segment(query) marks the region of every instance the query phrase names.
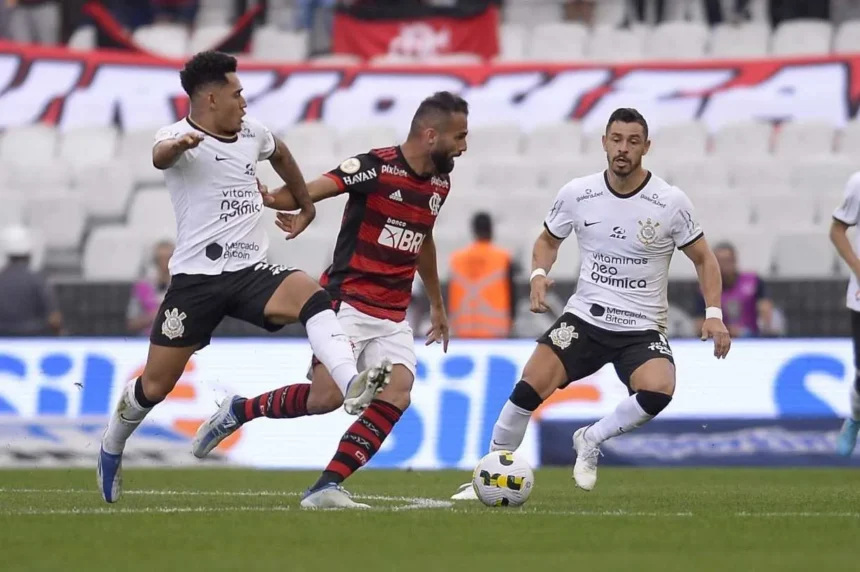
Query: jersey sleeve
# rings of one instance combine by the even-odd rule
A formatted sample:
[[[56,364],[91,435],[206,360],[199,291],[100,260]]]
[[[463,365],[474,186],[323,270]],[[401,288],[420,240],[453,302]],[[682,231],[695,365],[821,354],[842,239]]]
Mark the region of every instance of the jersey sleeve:
[[[843,202],[832,214],[833,218],[849,226],[853,226],[860,222],[860,172],[850,178],[845,188]]]
[[[258,161],[267,161],[272,157],[276,150],[277,145],[273,133],[264,125],[254,120],[252,124],[259,143]]]
[[[194,130],[192,129],[184,129],[181,123],[161,128],[156,132],[153,143],[153,148],[161,142],[179,138]],[[182,153],[172,167],[180,166],[186,162],[186,158],[185,153]]]
[[[671,235],[674,242],[678,249],[683,249],[697,241],[705,235],[696,218],[694,209],[691,200],[681,191],[679,190],[674,202],[674,208],[671,221]]]
[[[544,227],[550,235],[559,240],[567,238],[574,231],[574,208],[575,204],[573,183],[569,183],[560,189],[556,199],[548,213],[544,221]]]
[[[336,183],[341,192],[364,194],[370,194],[376,189],[380,170],[380,161],[376,156],[369,154],[360,154],[345,160],[336,168],[323,175]]]

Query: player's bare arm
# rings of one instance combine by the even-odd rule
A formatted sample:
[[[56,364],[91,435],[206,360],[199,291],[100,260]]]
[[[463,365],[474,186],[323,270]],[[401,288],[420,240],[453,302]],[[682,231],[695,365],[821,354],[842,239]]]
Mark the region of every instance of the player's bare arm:
[[[860,277],[860,260],[851,245],[850,240],[847,235],[848,230],[850,225],[834,218],[832,221],[829,234],[831,240],[839,255],[851,269],[855,276]]]
[[[162,141],[156,144],[153,149],[153,165],[156,169],[163,170],[169,169],[176,163],[183,153],[198,146],[203,141],[204,137],[202,133],[192,132],[177,138]]]
[[[707,308],[720,308],[721,304],[722,284],[721,276],[717,259],[704,237],[702,237],[683,249],[684,254],[694,263],[697,273],[700,286]],[[714,338],[714,354],[718,359],[726,357],[731,345],[731,339],[728,331],[720,316],[706,316],[702,329],[702,341]]]
[[[418,272],[423,282],[431,304],[431,327],[427,334],[426,346],[441,341],[443,345],[443,351],[447,352],[449,337],[449,328],[447,315],[444,304],[438,272],[437,257],[435,243],[432,232],[426,235],[419,253],[418,266]]]
[[[554,283],[547,275],[557,259],[559,249],[563,240],[552,236],[545,228],[536,240],[533,250],[532,261],[532,272],[530,280],[530,292],[531,312],[536,313],[544,313],[551,309],[546,304],[546,294],[548,290]]]
[[[268,207],[279,211],[294,211],[300,208],[295,196],[284,186],[271,193],[266,193],[265,188],[260,189],[264,196],[264,201]],[[309,198],[314,203],[335,196],[341,192],[336,183],[327,177],[319,177],[306,186]],[[303,230],[301,217],[302,213],[278,212],[276,216],[276,225],[289,235],[288,239],[294,237]]]
[[[276,148],[269,160],[273,168],[285,184],[287,192],[294,200],[299,211],[292,219],[291,229],[287,239],[295,238],[313,221],[316,215],[316,210],[303,176],[297,163],[286,145],[282,140],[275,138]]]

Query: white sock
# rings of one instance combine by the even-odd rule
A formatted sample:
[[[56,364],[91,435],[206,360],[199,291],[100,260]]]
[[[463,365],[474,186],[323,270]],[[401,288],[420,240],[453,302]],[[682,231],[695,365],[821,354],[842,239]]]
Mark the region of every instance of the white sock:
[[[850,395],[851,413],[853,420],[860,421],[860,395],[858,392],[857,386],[860,384],[855,378],[855,382],[851,388]]]
[[[108,426],[102,439],[102,447],[107,453],[116,455],[123,452],[126,442],[152,408],[144,408],[140,406],[135,397],[135,388],[136,380],[132,380],[126,386],[110,419]]]
[[[344,332],[333,310],[326,310],[309,318],[305,325],[309,342],[315,355],[329,372],[341,391],[345,396],[348,385],[354,377],[358,375],[356,360],[351,342]]]
[[[528,426],[529,421],[533,412],[520,408],[508,400],[505,404],[494,426],[492,436],[490,447],[491,451],[505,450],[506,451],[514,451],[519,448],[522,442]]]
[[[654,418],[643,410],[634,394],[630,396],[620,403],[614,411],[587,429],[585,436],[586,440],[596,446],[609,439],[637,428]]]

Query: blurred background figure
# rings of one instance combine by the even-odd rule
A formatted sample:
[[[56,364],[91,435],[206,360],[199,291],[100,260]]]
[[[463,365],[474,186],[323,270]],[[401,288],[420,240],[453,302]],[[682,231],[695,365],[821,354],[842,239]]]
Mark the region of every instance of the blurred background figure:
[[[62,329],[62,317],[54,291],[42,275],[31,269],[31,258],[33,251],[32,237],[26,228],[19,226],[9,226],[2,233],[2,246],[7,258],[6,264],[0,271],[0,336],[43,336],[60,334]]]
[[[132,287],[127,314],[128,328],[129,332],[139,335],[148,336],[157,311],[163,299],[171,279],[168,265],[174,250],[173,241],[163,240],[154,245],[152,261],[143,278],[135,283]]]
[[[59,43],[60,35],[60,4],[55,0],[2,0],[6,5],[8,12],[7,32],[10,39],[17,42],[54,45]]]
[[[475,215],[472,221],[473,244],[453,253],[450,262],[450,278],[448,292],[448,311],[452,336],[459,338],[506,338],[510,336],[516,312],[514,278],[514,268],[509,251],[493,244],[493,228],[491,216],[482,212]]]

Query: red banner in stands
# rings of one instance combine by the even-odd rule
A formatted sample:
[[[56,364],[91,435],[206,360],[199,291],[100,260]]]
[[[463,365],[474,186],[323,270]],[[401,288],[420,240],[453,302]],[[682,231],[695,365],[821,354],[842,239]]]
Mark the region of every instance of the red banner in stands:
[[[330,67],[241,63],[240,74],[251,113],[278,133],[301,121],[318,120],[342,130],[371,125],[390,126],[403,135],[420,100],[437,90],[451,90],[464,96],[469,102],[471,127],[501,122],[518,124],[526,132],[542,125],[577,118],[586,132],[600,132],[613,109],[628,106],[640,108],[655,130],[663,126],[697,120],[715,130],[728,123],[746,120],[816,120],[839,126],[856,116],[860,99],[860,57],[840,56],[824,58],[681,62],[615,66],[544,64],[416,68]],[[187,108],[177,71],[183,63],[118,52],[75,52],[60,48],[41,48],[0,42],[0,129],[43,121],[65,128],[87,125],[120,125],[123,129],[152,128],[178,121]]]
[[[499,41],[498,37],[499,21],[498,9],[490,7],[476,15],[463,18],[444,16],[410,19],[385,20],[379,19],[363,19],[342,11],[337,12],[334,19],[333,38],[333,52],[351,54],[366,58],[388,54],[412,57],[424,57],[455,53],[470,53],[488,59],[497,55],[499,51]]]

